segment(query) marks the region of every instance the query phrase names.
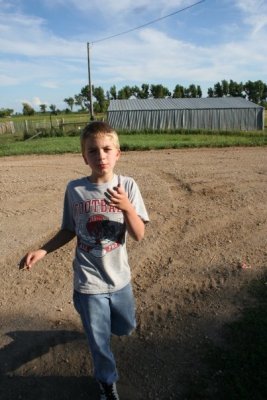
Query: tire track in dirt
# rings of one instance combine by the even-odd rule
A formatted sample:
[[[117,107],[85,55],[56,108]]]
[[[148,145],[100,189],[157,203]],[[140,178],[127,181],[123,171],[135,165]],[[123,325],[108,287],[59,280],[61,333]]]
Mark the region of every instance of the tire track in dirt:
[[[238,210],[233,206],[239,196],[233,185],[217,184],[211,181],[193,183],[177,177],[169,173],[161,172],[159,175],[169,190],[167,195],[171,210],[160,226],[160,231],[153,235],[153,241],[149,236],[149,241],[153,244],[148,258],[141,263],[142,272],[137,273],[134,283],[137,291],[140,295],[139,308],[141,332],[149,330],[145,325],[152,325],[156,318],[160,321],[177,311],[177,307],[182,308],[190,303],[195,304],[206,296],[208,292],[218,291],[227,287],[228,283],[237,280],[236,286],[240,286],[244,283],[240,276],[240,267],[243,261],[241,250],[235,247],[235,238],[242,240],[249,246],[251,238],[247,236],[242,238],[242,216],[251,214],[249,202],[243,197],[243,205],[239,202]],[[226,204],[228,212],[222,219],[220,215],[210,216],[206,214],[207,202],[218,199],[218,206]],[[252,216],[246,220],[247,227],[246,232],[253,232],[258,223]],[[233,254],[227,266],[225,262],[226,249]],[[178,198],[183,205],[183,218],[179,218],[179,203]],[[191,269],[193,278],[184,273],[184,268]],[[160,300],[166,298],[170,299],[167,306]],[[163,252],[161,245],[168,234],[168,242],[164,243]],[[233,198],[229,207],[229,194],[232,194]],[[192,209],[192,203],[199,206]],[[202,261],[199,261],[200,252]]]

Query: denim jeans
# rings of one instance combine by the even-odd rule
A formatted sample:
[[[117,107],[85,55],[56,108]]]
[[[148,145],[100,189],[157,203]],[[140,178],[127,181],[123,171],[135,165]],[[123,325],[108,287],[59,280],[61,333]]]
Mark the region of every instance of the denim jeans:
[[[116,367],[116,363],[110,345],[111,333],[120,336],[130,334],[136,326],[135,313],[135,302],[131,284],[129,284],[122,289],[112,293],[98,294],[85,294],[74,291],[73,299],[75,308],[80,315],[88,341],[93,360],[94,368],[94,376],[96,380],[109,384],[118,381],[118,373]]]

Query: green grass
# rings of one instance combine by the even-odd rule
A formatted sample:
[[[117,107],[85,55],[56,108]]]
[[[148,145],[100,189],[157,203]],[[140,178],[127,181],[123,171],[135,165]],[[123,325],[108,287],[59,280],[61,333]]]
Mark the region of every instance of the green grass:
[[[1,143],[1,136],[0,138],[0,156],[20,155],[41,154],[54,154],[71,153],[75,153],[80,152],[80,143],[78,137],[51,137],[47,138],[35,139],[24,141],[11,142]]]
[[[158,133],[128,134],[124,133],[119,135],[122,150],[144,150],[159,149],[182,148],[215,147],[244,146],[262,146],[267,145],[267,132],[215,133]],[[51,154],[74,153],[80,152],[79,136],[47,137],[39,138],[23,141],[22,136],[18,136],[10,135],[0,135],[0,156],[39,154]]]
[[[214,134],[206,133],[208,134],[200,133],[196,134],[192,133],[182,134],[146,134],[124,135],[120,136],[121,147],[126,150],[147,150],[154,149],[177,148],[211,147],[245,146],[261,146],[267,144],[267,134],[259,133],[250,134],[244,133],[232,134]]]
[[[181,130],[170,133],[169,131],[161,132],[120,132],[120,141],[122,150],[142,150],[159,149],[182,148],[213,147],[246,146],[265,146],[267,143],[267,127],[264,131],[248,132],[224,132],[202,131],[189,131]],[[59,137],[50,137],[49,129],[46,129],[46,137],[41,137],[23,142],[23,133],[14,135],[10,134],[0,135],[0,156],[35,154],[48,154],[75,153],[80,151],[78,135],[75,132],[78,127],[73,125],[68,128],[64,128],[64,132],[65,136]],[[64,121],[70,124],[80,123],[85,124],[90,121],[88,113],[75,113],[62,114],[51,116],[52,120],[52,125],[55,126],[57,120],[64,118]],[[24,128],[23,121],[27,120],[29,121],[46,120],[50,122],[50,113],[38,113],[31,117],[20,115],[9,118],[2,118],[1,121],[10,120],[21,122]],[[267,126],[267,111],[265,114],[265,125]],[[103,119],[104,115],[98,115],[97,118]],[[69,137],[66,132],[73,136]],[[32,136],[36,131],[30,133]]]

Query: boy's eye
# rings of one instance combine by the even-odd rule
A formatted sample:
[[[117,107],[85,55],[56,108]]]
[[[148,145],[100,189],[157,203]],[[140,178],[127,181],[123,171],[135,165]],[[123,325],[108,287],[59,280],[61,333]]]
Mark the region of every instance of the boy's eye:
[[[98,150],[98,149],[93,148],[89,148],[88,150],[87,148],[87,153],[89,154],[93,154],[99,151]],[[112,151],[112,148],[110,147],[104,147],[103,150],[104,152],[108,152]]]

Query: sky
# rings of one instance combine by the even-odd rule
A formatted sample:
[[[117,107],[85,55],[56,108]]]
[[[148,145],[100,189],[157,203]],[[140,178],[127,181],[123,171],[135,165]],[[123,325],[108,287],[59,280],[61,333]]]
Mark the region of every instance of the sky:
[[[126,85],[163,84],[172,92],[177,84],[187,87],[191,84],[200,85],[203,93],[203,97],[207,97],[207,89],[223,79],[243,82],[261,80],[267,83],[267,0],[167,0],[0,0],[0,108],[10,108],[17,112],[22,112],[22,102],[29,103],[36,111],[40,111],[40,104],[54,105],[61,110],[67,108],[64,98],[73,97],[88,83],[87,43],[90,43],[90,67],[92,84],[96,87],[101,86],[106,93],[114,84],[118,90]],[[110,40],[101,40],[111,36]]]

